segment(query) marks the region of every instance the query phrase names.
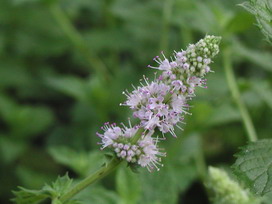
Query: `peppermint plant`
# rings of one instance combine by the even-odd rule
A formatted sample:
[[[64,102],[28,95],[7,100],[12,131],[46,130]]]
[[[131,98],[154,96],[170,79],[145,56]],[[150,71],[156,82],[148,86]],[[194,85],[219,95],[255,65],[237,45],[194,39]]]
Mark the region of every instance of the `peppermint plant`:
[[[159,170],[163,165],[162,158],[166,157],[166,152],[158,145],[162,142],[170,135],[177,138],[176,129],[183,129],[185,116],[190,114],[190,101],[196,96],[195,92],[197,87],[203,88],[207,88],[205,75],[213,71],[210,66],[214,58],[219,52],[219,45],[222,37],[208,35],[194,44],[190,44],[185,50],[175,51],[169,59],[161,51],[161,57],[157,56],[153,59],[156,65],[147,65],[151,69],[155,69],[156,71],[153,81],[144,76],[138,87],[133,87],[132,91],[125,90],[123,93],[127,98],[125,102],[120,105],[127,106],[132,110],[135,121],[134,125],[129,119],[126,126],[126,122],[119,125],[115,123],[107,122],[101,127],[101,131],[97,132],[97,136],[101,138],[101,151],[108,150],[106,155],[111,159],[94,173],[74,185],[72,181],[68,176],[58,178],[58,180],[51,185],[46,185],[40,190],[29,190],[21,187],[19,191],[14,192],[16,196],[13,201],[20,204],[29,203],[39,203],[50,199],[54,204],[67,203],[80,203],[80,201],[73,200],[73,197],[88,186],[101,179],[107,175],[117,167],[120,163],[125,162],[134,169],[140,167],[144,167],[150,172]]]

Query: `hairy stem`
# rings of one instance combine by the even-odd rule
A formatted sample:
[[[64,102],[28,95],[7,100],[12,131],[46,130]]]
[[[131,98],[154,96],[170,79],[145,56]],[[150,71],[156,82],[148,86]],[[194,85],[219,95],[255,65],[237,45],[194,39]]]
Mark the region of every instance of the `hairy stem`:
[[[104,63],[100,60],[98,56],[97,56],[90,50],[85,41],[81,35],[75,28],[70,21],[66,15],[57,3],[51,3],[49,7],[52,14],[52,15],[63,31],[65,35],[69,38],[71,42],[77,49],[85,59],[89,66],[95,70],[100,77],[107,80],[111,77],[110,76],[106,67]]]
[[[60,197],[59,200],[62,202],[66,201],[70,199],[78,193],[90,185],[99,180],[103,178],[115,169],[123,160],[114,157],[109,163],[103,166],[98,170],[84,179],[78,183],[68,192]],[[139,140],[141,136],[144,131],[144,128],[139,128],[135,135],[133,137],[131,142],[134,144]]]
[[[68,192],[62,196],[61,196],[59,200],[62,202],[64,202],[68,200],[81,191],[87,187],[92,184],[96,181],[101,179],[107,175],[117,167],[117,166],[123,161],[117,158],[113,158],[109,163],[103,166],[98,170],[94,173],[90,175],[83,180],[78,183]]]
[[[247,134],[249,140],[251,141],[255,141],[257,140],[257,136],[252,120],[246,107],[241,97],[237,84],[234,74],[233,69],[231,62],[230,51],[227,47],[223,51],[223,62],[225,70],[227,80],[232,96],[236,103],[238,107],[241,114],[242,118]]]

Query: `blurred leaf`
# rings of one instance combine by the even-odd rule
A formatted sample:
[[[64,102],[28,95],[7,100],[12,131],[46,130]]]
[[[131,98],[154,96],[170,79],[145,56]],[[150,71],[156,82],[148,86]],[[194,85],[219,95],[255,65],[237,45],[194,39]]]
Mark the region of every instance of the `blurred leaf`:
[[[37,188],[42,187],[46,180],[54,180],[55,175],[53,175],[51,176],[48,172],[48,175],[45,169],[45,172],[38,171],[35,167],[29,166],[25,164],[23,164],[18,166],[17,165],[16,172],[15,170],[16,175],[20,181],[20,185],[23,185],[29,188]]]
[[[209,1],[205,2],[201,1],[191,1],[191,6],[186,5],[188,8],[183,10],[185,11],[181,13],[177,9],[177,14],[173,14],[176,16],[172,19],[174,23],[184,25],[187,27],[192,28],[205,34],[210,32],[217,33],[223,33],[226,29],[226,27],[231,19],[232,19],[234,14],[232,10],[227,9],[224,3],[218,3],[218,1]],[[186,19],[183,21],[179,20],[181,19]],[[179,5],[181,6],[182,7],[184,3]],[[197,17],[196,15],[197,12]]]
[[[14,139],[10,138],[6,136],[2,136],[1,134],[0,139],[0,152],[1,158],[3,163],[9,163],[13,161],[19,157],[25,149],[26,147],[25,143],[18,141]]]
[[[254,84],[254,89],[256,92],[264,101],[268,106],[269,107],[272,109],[272,95],[271,88],[268,83],[259,81],[255,83]]]
[[[196,178],[197,174],[196,168],[193,160],[196,154],[198,153],[200,146],[198,135],[190,135],[185,138],[183,137],[176,141],[170,146],[166,149],[168,154],[166,158],[163,158],[164,165],[159,171],[149,172],[145,169],[140,169],[139,177],[141,182],[142,190],[142,195],[140,203],[153,204],[162,204],[166,203],[170,204],[174,204],[178,203],[179,197],[182,193],[184,193]]]
[[[233,33],[239,33],[247,30],[251,27],[253,23],[253,19],[248,13],[244,12],[239,13],[235,13],[237,14],[229,21],[227,26],[226,27],[226,32]]]
[[[0,70],[0,86],[3,87],[16,87],[28,84],[32,81],[31,74],[30,76],[23,65],[13,59],[12,61],[7,60],[3,61],[0,62],[0,66],[2,67]]]
[[[86,84],[83,79],[77,78],[79,77],[69,76],[64,76],[66,77],[61,77],[55,78],[51,77],[47,79],[47,84],[53,88],[69,96],[71,96],[80,101],[84,101],[87,99],[87,95],[88,93],[86,88]]]
[[[100,152],[98,152],[94,151],[89,153],[81,151],[75,151],[67,147],[61,146],[57,146],[55,147],[51,147],[49,148],[49,152],[54,159],[61,164],[66,165],[77,173],[82,176],[87,176],[87,174],[98,169],[105,161],[104,155]]]
[[[75,197],[78,201],[81,204],[88,204],[92,203],[97,204],[119,204],[120,202],[118,195],[113,191],[111,191],[96,184],[95,184],[91,186],[82,191],[77,195]]]
[[[221,106],[217,107],[214,108],[212,113],[210,115],[207,121],[207,124],[210,125],[217,125],[226,124],[230,122],[239,121],[241,118],[239,111],[238,111],[233,107],[228,104],[222,104]]]
[[[19,137],[30,136],[34,135],[43,131],[51,125],[54,119],[52,113],[48,108],[42,107],[24,106],[20,106],[16,104],[8,98],[2,95],[0,97],[0,114],[6,122],[10,125],[11,129],[11,134],[16,136]]]
[[[178,197],[177,193],[178,189],[176,185],[177,180],[178,179],[174,177],[174,175],[172,171],[173,170],[170,166],[166,166],[163,168],[158,172],[154,172],[150,173],[145,169],[139,174],[140,178],[140,182],[142,186],[142,193],[143,191],[142,197],[140,203],[151,204],[165,204],[163,203],[173,204],[177,203]]]
[[[243,147],[239,153],[235,155],[238,158],[233,166],[234,172],[237,176],[248,184],[251,190],[252,190],[257,194],[263,195],[269,192],[271,192],[272,188],[272,170],[271,166],[272,160],[272,139],[264,139],[256,142],[252,142],[247,145]]]
[[[190,117],[186,120],[193,120],[195,124],[197,124],[203,126],[203,121],[206,121],[207,119],[207,115],[210,115],[213,111],[213,107],[209,103],[202,101],[195,101],[193,104],[193,109],[192,107],[191,112],[193,116],[193,117],[188,116]]]
[[[166,165],[172,166],[172,173],[175,179],[174,180],[175,184],[180,192],[184,192],[191,185],[193,181],[197,178],[198,174],[195,163],[195,159],[202,149],[202,145],[200,139],[201,135],[195,132],[193,132],[183,138],[183,139],[176,142],[174,143],[180,143],[179,145],[177,144],[177,151],[174,152],[168,151],[171,155],[167,155],[173,157],[167,161]],[[172,147],[169,148],[173,148],[173,145]]]
[[[44,0],[12,0],[12,2],[16,5],[18,5],[26,3],[40,2]]]
[[[264,196],[263,197],[262,202],[265,204],[270,204],[272,199],[272,193],[270,193],[272,192],[268,193]]]
[[[272,42],[272,4],[270,0],[250,0],[246,2],[242,3],[244,4],[239,4],[255,16],[258,24],[257,24],[266,38],[271,44]]]
[[[272,71],[272,63],[271,65],[272,54],[269,52],[253,50],[248,48],[238,41],[235,41],[233,44],[233,54],[244,58],[253,63],[268,71]],[[258,69],[257,67],[256,69]]]
[[[125,169],[124,167],[118,169],[116,179],[117,191],[119,195],[121,200],[120,204],[122,203],[125,204],[137,204],[140,196],[140,184],[138,179],[138,175],[134,173],[127,167]]]

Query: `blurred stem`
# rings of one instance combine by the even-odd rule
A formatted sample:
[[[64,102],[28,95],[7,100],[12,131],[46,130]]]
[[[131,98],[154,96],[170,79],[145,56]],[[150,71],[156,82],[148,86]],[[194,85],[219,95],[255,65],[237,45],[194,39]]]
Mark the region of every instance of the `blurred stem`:
[[[78,193],[87,187],[92,184],[96,181],[101,179],[107,175],[115,169],[115,168],[123,161],[117,158],[113,158],[109,163],[103,166],[97,171],[78,183],[68,192],[60,197],[59,200],[62,202],[64,202],[70,199]]]
[[[255,129],[252,121],[248,111],[241,97],[236,80],[234,75],[233,68],[231,62],[230,48],[224,48],[223,53],[223,63],[225,70],[227,80],[232,96],[236,103],[240,111],[245,128],[247,132],[248,139],[251,141],[256,141],[257,139],[257,137]]]
[[[193,42],[193,34],[191,30],[184,26],[181,26],[181,30],[182,36],[181,35],[183,45],[187,45],[191,43],[189,42]]]
[[[107,164],[106,164],[94,173],[90,175],[78,183],[68,192],[60,197],[59,200],[62,202],[64,202],[70,199],[78,193],[90,185],[99,180],[103,178],[115,169],[123,160],[122,160],[115,157]],[[141,136],[144,131],[144,128],[139,128],[135,135],[133,137],[131,142],[134,144],[139,140]]]
[[[169,33],[169,24],[171,16],[174,0],[165,0],[163,10],[162,28],[160,44],[160,49],[162,50],[166,50],[168,49]]]
[[[139,128],[134,136],[131,141],[132,144],[136,144],[136,143],[140,138],[141,137],[143,132],[144,132],[144,128],[140,127],[142,128]]]
[[[199,136],[198,135],[199,139],[199,148],[196,154],[195,155],[196,169],[197,167],[198,174],[203,183],[204,184],[205,184],[207,175],[207,166],[205,160],[203,148],[203,142],[201,137]]]
[[[107,68],[100,58],[97,56],[90,50],[85,41],[81,35],[75,28],[72,24],[71,22],[63,11],[58,4],[59,3],[51,3],[49,6],[51,12],[56,21],[59,25],[63,31],[70,40],[75,47],[76,47],[88,64],[91,67],[103,78],[107,80],[111,77],[110,76]]]

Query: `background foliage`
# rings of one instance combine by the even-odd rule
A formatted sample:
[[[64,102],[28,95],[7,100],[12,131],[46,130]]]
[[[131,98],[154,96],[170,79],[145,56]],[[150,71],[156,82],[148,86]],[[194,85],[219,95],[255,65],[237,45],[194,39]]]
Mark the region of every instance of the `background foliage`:
[[[94,134],[105,121],[118,122],[125,121],[131,112],[126,108],[117,105],[125,100],[121,93],[126,88],[131,89],[131,83],[137,84],[142,75],[152,76],[154,74],[145,66],[151,63],[151,59],[163,49],[168,56],[174,50],[184,48],[188,43],[195,42],[206,34],[220,35],[223,37],[222,50],[227,48],[231,50],[233,64],[243,98],[253,119],[259,138],[267,138],[271,137],[272,79],[271,47],[265,40],[262,34],[254,24],[256,18],[237,5],[243,1],[232,0],[226,1],[211,0],[207,1],[197,0],[151,0],[147,1],[137,0],[102,0],[98,1],[78,0],[43,1],[39,0],[0,0],[0,7],[0,151],[0,202],[6,204],[13,196],[11,192],[18,186],[37,189],[69,171],[69,176],[75,180],[83,177],[100,166],[105,158],[99,151],[98,139]],[[200,182],[201,162],[198,157],[204,150],[206,163],[210,165],[227,167],[234,162],[233,154],[238,151],[238,147],[246,144],[246,133],[243,128],[240,114],[231,97],[226,81],[220,54],[213,66],[215,73],[210,75],[208,82],[209,89],[199,90],[197,99],[192,102],[192,116],[187,117],[185,131],[178,133],[179,137],[175,139],[170,136],[164,147],[168,155],[163,161],[165,165],[159,172],[149,173],[144,169],[137,175],[122,167],[102,181],[82,192],[83,202],[100,204],[117,203],[129,204],[140,203],[152,204],[169,203],[209,203],[206,192]],[[71,20],[74,29],[66,20]]]

